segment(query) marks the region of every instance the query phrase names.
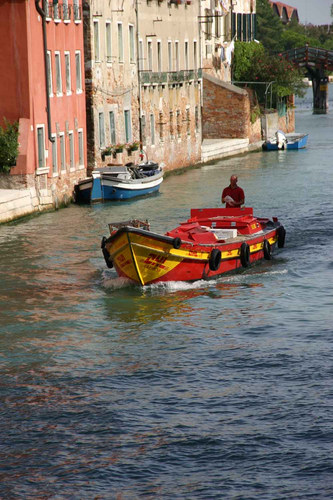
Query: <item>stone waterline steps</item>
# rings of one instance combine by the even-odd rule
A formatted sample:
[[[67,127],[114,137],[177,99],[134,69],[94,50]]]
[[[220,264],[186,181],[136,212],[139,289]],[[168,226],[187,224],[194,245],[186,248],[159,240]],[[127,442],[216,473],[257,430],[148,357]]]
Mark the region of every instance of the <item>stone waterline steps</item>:
[[[208,162],[213,160],[247,152],[249,151],[249,139],[205,139],[202,143],[202,152],[201,157],[203,163]]]
[[[38,210],[38,206],[35,194],[34,193],[35,190],[27,189],[0,189],[0,223],[7,222],[32,213]]]

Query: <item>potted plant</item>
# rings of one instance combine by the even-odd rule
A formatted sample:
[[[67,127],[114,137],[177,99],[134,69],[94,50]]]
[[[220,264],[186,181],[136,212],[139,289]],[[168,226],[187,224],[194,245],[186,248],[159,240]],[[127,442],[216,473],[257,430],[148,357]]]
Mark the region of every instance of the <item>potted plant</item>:
[[[124,146],[124,144],[117,144],[113,146],[114,151],[115,153],[119,153],[123,152]]]
[[[138,142],[133,142],[130,146],[131,151],[137,151],[139,149],[140,143]]]
[[[109,146],[106,148],[102,151],[101,152],[101,156],[103,162],[105,160],[105,156],[111,156],[109,155],[113,154],[113,147],[111,146]]]

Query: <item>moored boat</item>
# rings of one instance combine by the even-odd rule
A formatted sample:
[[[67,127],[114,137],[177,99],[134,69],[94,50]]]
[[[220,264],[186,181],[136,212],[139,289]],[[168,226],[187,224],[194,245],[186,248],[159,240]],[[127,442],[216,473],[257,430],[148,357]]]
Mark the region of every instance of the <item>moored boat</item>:
[[[114,166],[104,167],[93,171],[91,177],[85,179],[78,182],[75,186],[75,198],[78,203],[87,203],[95,201],[122,200],[153,193],[158,191],[163,179],[163,170],[157,163],[151,162],[146,162],[138,165]]]
[[[305,148],[307,144],[308,138],[308,134],[301,134],[293,133],[285,134],[281,131],[277,131],[274,138],[269,139],[263,143],[262,147],[265,151],[288,150],[296,150]]]
[[[150,231],[149,223],[136,220],[109,224],[110,236],[102,239],[101,247],[108,268],[114,267],[119,275],[143,286],[152,283],[171,281],[193,281],[212,278],[240,268],[246,268],[251,264],[262,259],[270,260],[276,247],[283,248],[285,240],[285,229],[275,217],[271,220],[267,218],[254,217],[252,207],[232,208],[192,209],[190,218],[176,228],[162,235]]]

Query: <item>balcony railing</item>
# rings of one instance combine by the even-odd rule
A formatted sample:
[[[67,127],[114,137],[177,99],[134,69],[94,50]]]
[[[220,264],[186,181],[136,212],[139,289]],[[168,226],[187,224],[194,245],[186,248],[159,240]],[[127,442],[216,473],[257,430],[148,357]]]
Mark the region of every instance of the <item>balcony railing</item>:
[[[196,70],[184,70],[172,72],[162,72],[140,71],[140,80],[142,84],[161,84],[187,82],[185,81],[196,80],[202,78],[202,69]]]
[[[76,3],[71,5],[64,3],[54,3],[51,1],[45,1],[45,7],[46,17],[55,21],[82,21],[82,7]]]

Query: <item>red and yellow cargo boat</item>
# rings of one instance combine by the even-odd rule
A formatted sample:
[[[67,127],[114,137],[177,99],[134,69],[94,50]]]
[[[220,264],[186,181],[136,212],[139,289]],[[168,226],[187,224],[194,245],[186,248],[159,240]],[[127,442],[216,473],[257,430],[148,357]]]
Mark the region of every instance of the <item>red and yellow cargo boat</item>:
[[[191,281],[214,278],[228,272],[247,267],[254,262],[264,259],[270,260],[275,247],[284,247],[286,231],[277,218],[273,219],[254,217],[252,208],[245,207],[241,208],[214,208],[192,209],[190,219],[163,235],[150,231],[149,223],[136,220],[109,224],[110,236],[102,239],[101,247],[108,268],[114,267],[119,275],[143,286],[151,283],[174,281]]]

